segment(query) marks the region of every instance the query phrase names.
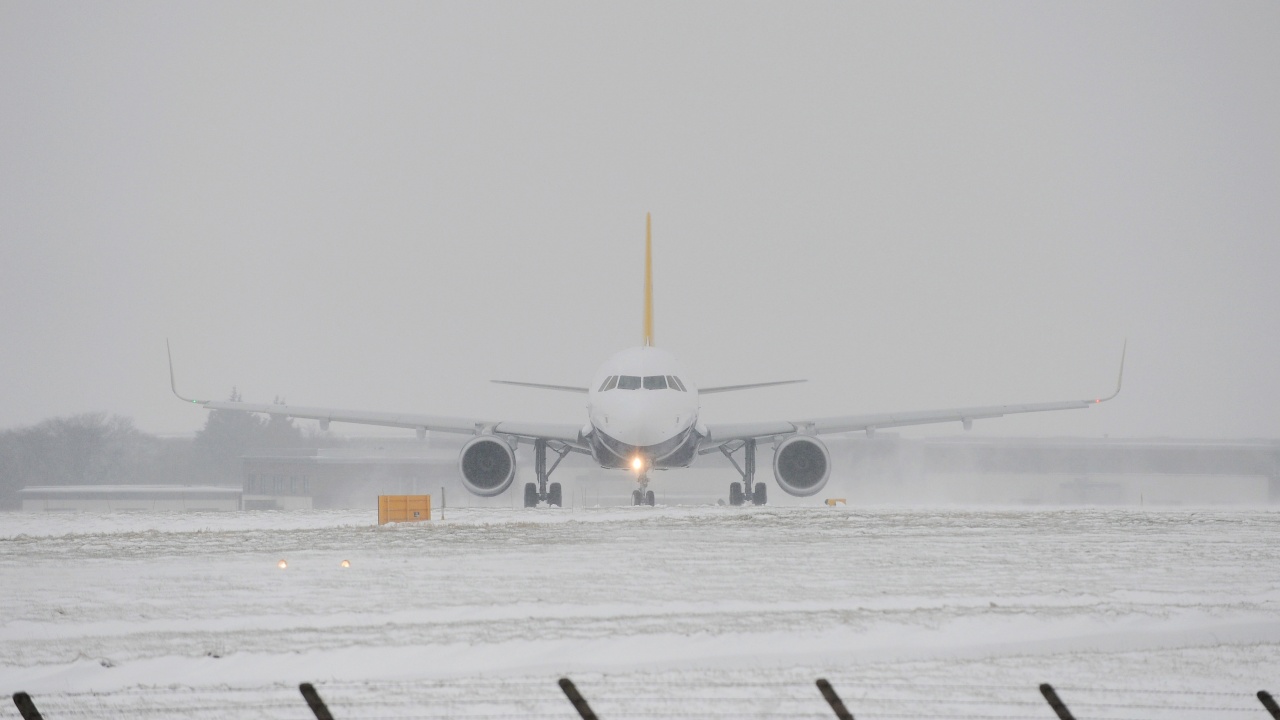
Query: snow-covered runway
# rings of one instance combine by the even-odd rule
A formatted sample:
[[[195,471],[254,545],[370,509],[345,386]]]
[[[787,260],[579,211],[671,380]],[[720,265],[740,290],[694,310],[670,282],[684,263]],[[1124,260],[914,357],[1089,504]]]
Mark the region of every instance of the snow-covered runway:
[[[1280,513],[1250,510],[887,510],[699,507],[554,510],[448,510],[445,521],[377,528],[373,512],[342,512],[71,516],[0,514],[0,691],[29,691],[48,717],[311,717],[296,691],[298,681],[313,681],[339,717],[575,716],[554,680],[571,676],[602,716],[833,717],[812,685],[814,677],[829,677],[858,717],[1053,717],[1034,688],[1050,680],[1082,718],[1167,717],[1172,706],[1183,717],[1265,717],[1252,692],[1280,689]],[[0,717],[19,717],[10,704]]]

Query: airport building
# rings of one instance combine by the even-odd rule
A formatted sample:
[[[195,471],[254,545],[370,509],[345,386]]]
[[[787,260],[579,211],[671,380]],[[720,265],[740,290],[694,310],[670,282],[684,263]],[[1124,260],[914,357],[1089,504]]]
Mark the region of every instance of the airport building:
[[[912,439],[881,432],[871,439],[861,435],[822,438],[831,452],[832,472],[828,485],[817,498],[789,498],[772,482],[772,445],[761,443],[757,479],[769,484],[769,504],[815,504],[828,497],[845,498],[849,504],[1152,505],[1280,504],[1280,442],[1081,438],[1006,438],[965,435]],[[338,448],[269,451],[244,457],[244,509],[373,508],[379,494],[431,494],[436,507],[446,504],[461,507],[517,507],[521,502],[523,483],[533,480],[530,447],[522,445],[518,451],[518,472],[510,490],[495,498],[481,498],[468,493],[459,481],[458,456],[464,438],[448,436],[421,442],[414,439],[360,439]],[[692,468],[657,472],[652,482],[662,504],[705,504],[724,499],[737,474],[722,456],[713,454],[701,457]],[[598,469],[587,456],[569,455],[551,480],[563,483],[566,507],[630,505],[630,474]]]
[[[84,485],[80,486],[50,486],[25,488],[19,491],[23,512],[149,512],[166,511],[189,512],[236,511],[241,509],[241,489],[214,486],[138,485]]]
[[[759,448],[757,480],[767,484],[770,505],[816,505],[828,498],[842,498],[850,505],[1088,505],[1159,506],[1280,504],[1280,440],[1239,441],[1081,438],[1011,438],[959,435],[915,439],[882,432],[873,437],[849,435],[822,438],[831,454],[831,477],[826,487],[814,498],[793,498],[780,491],[772,477],[773,445],[763,442]],[[517,475],[510,489],[493,499],[471,495],[460,482],[458,459],[464,436],[431,436],[425,441],[410,438],[355,438],[331,448],[266,450],[243,456],[241,487],[158,485],[93,485],[30,487],[19,491],[22,510],[35,512],[206,511],[376,508],[378,495],[430,494],[435,507],[522,507],[522,484],[533,480],[532,447],[522,444],[518,450]],[[730,483],[740,478],[726,459],[715,453],[700,457],[694,467],[654,473],[653,486],[659,504],[713,504],[726,499]],[[566,508],[629,505],[634,484],[628,472],[600,470],[587,456],[569,454],[551,479],[562,484]]]
[[[1280,442],[1268,440],[1244,441],[1081,438],[1017,438],[950,436],[916,440],[878,436],[874,439],[850,439],[845,464],[835,459],[835,469],[863,499],[891,501],[900,495],[946,504],[1153,505],[1202,505],[1280,503]]]
[[[442,487],[465,491],[457,481],[458,449],[437,447],[435,443],[424,443],[415,440],[377,439],[368,441],[357,441],[340,447],[268,450],[247,455],[243,459],[243,501],[245,510],[289,510],[357,507],[376,508],[378,495],[439,494]]]

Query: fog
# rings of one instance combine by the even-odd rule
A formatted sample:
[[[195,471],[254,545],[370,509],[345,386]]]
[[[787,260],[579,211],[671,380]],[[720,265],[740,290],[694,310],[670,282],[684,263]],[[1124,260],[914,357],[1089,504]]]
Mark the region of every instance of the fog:
[[[1129,339],[1125,390],[1115,402],[1085,411],[979,421],[976,435],[1280,437],[1280,284],[1280,6],[1273,2],[1202,3],[760,4],[187,4],[0,3],[0,429],[86,412],[118,413],[147,433],[193,433],[206,415],[169,395],[164,339],[172,339],[181,390],[198,397],[225,397],[235,385],[247,400],[517,419],[580,421],[582,397],[489,385],[490,378],[581,385],[609,354],[640,341],[644,213],[653,212],[657,343],[679,355],[701,385],[807,378],[809,384],[705,398],[708,422],[1096,397],[1113,389],[1122,342]],[[908,437],[962,433],[951,426],[904,431]]]

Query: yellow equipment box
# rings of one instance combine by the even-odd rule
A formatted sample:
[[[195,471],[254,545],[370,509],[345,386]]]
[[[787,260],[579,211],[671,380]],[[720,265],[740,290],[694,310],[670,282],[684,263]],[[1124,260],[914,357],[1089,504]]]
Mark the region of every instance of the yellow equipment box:
[[[846,504],[846,500],[843,498],[829,498],[824,502],[829,506],[833,507],[839,504]]]
[[[393,522],[409,522],[426,521],[431,519],[431,495],[388,495],[378,497],[378,521],[380,525]]]

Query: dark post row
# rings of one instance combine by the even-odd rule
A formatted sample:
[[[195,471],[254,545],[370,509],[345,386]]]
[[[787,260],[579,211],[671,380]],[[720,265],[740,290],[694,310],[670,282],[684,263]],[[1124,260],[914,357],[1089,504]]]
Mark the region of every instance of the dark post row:
[[[598,720],[597,716],[571,680],[561,677],[558,684],[582,720]],[[815,681],[819,691],[839,720],[854,720],[854,716],[847,708],[831,684],[824,677]],[[299,687],[300,692],[317,720],[335,720],[312,683],[302,683]],[[1075,720],[1073,715],[1049,683],[1039,685],[1041,694],[1060,720]],[[11,697],[24,720],[43,720],[42,716],[29,695],[24,692],[17,692]],[[1269,692],[1263,690],[1257,692],[1256,697],[1274,720],[1280,720],[1280,708]]]

